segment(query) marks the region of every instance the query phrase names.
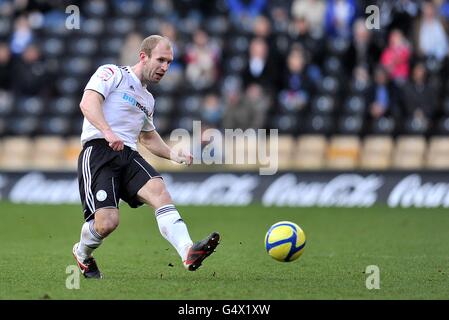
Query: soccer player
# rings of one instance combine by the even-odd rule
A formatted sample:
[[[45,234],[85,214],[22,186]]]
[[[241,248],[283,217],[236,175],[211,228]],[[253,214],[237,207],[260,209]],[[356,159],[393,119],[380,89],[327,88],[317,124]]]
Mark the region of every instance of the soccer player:
[[[99,278],[103,277],[91,253],[101,245],[104,239],[116,229],[119,223],[119,199],[123,200],[133,208],[146,204],[154,208],[159,229],[163,237],[170,242],[179,254],[186,269],[194,271],[202,264],[203,260],[211,254],[219,243],[219,234],[215,231],[201,241],[193,243],[189,235],[187,227],[176,208],[159,173],[137,152],[137,141],[157,156],[187,165],[192,164],[192,155],[187,151],[176,152],[165,143],[157,132],[153,124],[154,98],[148,90],[150,85],[158,83],[166,73],[173,59],[172,45],[167,38],[157,35],[151,35],[142,41],[139,56],[139,62],[132,67],[126,66],[119,67],[111,64],[100,66],[87,83],[80,105],[84,118],[81,140],[83,147],[78,160],[78,180],[85,221],[81,229],[80,241],[73,246],[73,254],[81,271],[86,278]]]

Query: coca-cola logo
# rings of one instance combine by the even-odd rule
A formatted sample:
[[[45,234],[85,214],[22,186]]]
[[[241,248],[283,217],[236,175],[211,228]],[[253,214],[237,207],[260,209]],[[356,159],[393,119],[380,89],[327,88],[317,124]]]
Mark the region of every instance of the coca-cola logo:
[[[373,205],[377,201],[378,195],[377,191],[383,184],[384,179],[380,176],[374,175],[370,175],[365,177],[357,174],[341,174],[329,181],[323,182],[308,182],[302,181],[294,174],[284,174],[275,180],[267,189],[262,198],[263,204],[269,206],[273,205],[280,206],[299,206],[303,207],[318,206],[364,207],[368,207]]]
[[[394,187],[389,196],[387,202],[390,207],[421,207],[430,208],[442,206],[445,207],[449,207],[449,183],[437,182],[430,182],[422,183],[422,177],[418,174],[412,174],[404,178]]]
[[[20,203],[48,203],[52,204],[67,203],[80,203],[77,179],[48,179],[41,173],[34,172],[25,175],[19,179],[12,189],[9,195],[9,199],[13,202]]]
[[[175,203],[185,205],[189,204],[202,205],[247,205],[254,201],[253,191],[259,185],[258,176],[247,174],[240,176],[233,174],[214,174],[202,181],[189,181],[185,182],[175,181],[171,175],[164,175],[168,190]]]

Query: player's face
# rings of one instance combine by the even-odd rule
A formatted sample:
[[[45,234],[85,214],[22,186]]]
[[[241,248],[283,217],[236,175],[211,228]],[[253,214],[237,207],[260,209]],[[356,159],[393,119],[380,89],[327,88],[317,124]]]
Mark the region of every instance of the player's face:
[[[160,43],[152,50],[151,58],[149,56],[144,65],[143,72],[143,76],[145,80],[151,83],[158,83],[163,77],[168,70],[170,65],[173,60],[173,51],[170,45],[163,41],[158,42]]]

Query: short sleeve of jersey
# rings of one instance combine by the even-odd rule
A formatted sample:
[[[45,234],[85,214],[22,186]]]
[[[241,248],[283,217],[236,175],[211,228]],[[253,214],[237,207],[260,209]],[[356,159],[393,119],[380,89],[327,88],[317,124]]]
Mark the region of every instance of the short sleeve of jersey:
[[[155,130],[155,127],[153,123],[153,112],[149,118],[145,118],[145,121],[143,126],[142,131],[151,131]]]
[[[121,80],[122,76],[120,69],[113,65],[104,65],[99,67],[96,71],[91,77],[84,90],[93,90],[103,95],[105,99],[110,93],[113,89],[117,87]]]

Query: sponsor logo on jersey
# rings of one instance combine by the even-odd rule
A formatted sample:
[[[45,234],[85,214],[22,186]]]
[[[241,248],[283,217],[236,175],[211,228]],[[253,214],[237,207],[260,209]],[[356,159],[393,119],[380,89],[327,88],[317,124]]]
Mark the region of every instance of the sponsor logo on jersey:
[[[97,76],[104,81],[106,81],[110,79],[114,74],[114,72],[112,68],[108,67],[102,67]]]
[[[151,113],[150,112],[146,107],[141,104],[134,98],[126,93],[124,93],[122,97],[122,98],[130,104],[137,107],[138,108],[149,118],[151,117]]]

